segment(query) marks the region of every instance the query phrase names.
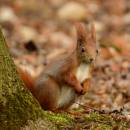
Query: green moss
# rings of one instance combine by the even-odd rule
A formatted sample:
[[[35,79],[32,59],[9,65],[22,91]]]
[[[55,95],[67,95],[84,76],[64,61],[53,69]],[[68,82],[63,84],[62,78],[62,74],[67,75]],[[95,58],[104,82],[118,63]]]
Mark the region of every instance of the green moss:
[[[89,124],[93,124],[91,126],[91,128],[97,130],[95,129],[99,130],[97,129],[104,130],[110,130],[116,126],[120,128],[121,127],[122,129],[126,129],[130,128],[129,123],[122,119],[118,119],[118,116],[117,118],[113,118],[111,115],[107,114],[101,114],[94,112],[93,112],[87,115],[86,116],[85,118],[87,123]]]
[[[73,118],[69,115],[65,113],[61,113],[57,114],[52,112],[46,111],[44,111],[44,116],[46,116],[48,120],[49,120],[57,124],[69,124],[73,122]]]
[[[99,125],[97,128],[97,129],[102,130],[112,130],[112,127],[108,125],[102,124],[103,125]]]
[[[101,120],[106,121],[111,120],[110,116],[108,116],[106,117],[95,112],[91,112],[93,113],[89,113],[91,114],[87,116],[87,120],[92,121],[103,121]]]

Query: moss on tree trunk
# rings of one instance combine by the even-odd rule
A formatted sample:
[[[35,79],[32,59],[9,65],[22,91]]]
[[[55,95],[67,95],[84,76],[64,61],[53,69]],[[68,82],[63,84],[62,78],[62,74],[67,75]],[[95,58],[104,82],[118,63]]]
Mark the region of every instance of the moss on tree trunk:
[[[15,66],[8,51],[7,46],[5,42],[5,40],[2,34],[2,32],[0,32],[0,123],[1,121],[0,129],[9,129],[7,128],[16,129],[14,128],[18,129],[18,127],[24,125],[27,120],[31,120],[31,119],[35,120],[36,119],[42,115],[41,109],[38,103],[34,100],[29,92],[28,93],[26,89],[24,89],[24,85],[20,79],[19,78],[16,71]]]

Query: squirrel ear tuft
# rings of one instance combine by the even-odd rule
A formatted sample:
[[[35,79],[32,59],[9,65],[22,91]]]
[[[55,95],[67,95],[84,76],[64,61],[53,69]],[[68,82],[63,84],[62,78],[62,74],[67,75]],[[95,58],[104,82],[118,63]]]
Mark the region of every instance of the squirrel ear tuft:
[[[96,31],[94,24],[91,24],[91,36],[92,40],[94,40],[96,44]]]
[[[81,40],[85,40],[87,35],[86,36],[87,31],[86,33],[86,28],[85,24],[78,22],[76,24],[75,22],[75,26],[77,35],[77,40],[80,39]]]

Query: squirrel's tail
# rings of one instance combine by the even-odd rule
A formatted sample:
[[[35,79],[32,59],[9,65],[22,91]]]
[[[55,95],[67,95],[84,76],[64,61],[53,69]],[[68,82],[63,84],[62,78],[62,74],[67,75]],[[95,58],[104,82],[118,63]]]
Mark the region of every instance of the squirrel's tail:
[[[26,71],[22,69],[19,67],[17,67],[17,71],[20,77],[23,81],[26,87],[33,93],[34,91],[35,81],[33,77]]]

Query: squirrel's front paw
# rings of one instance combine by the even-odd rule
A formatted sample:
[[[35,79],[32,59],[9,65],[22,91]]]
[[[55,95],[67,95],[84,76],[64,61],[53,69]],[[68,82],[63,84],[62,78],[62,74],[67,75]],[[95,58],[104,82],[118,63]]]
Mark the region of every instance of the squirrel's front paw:
[[[85,94],[88,90],[90,87],[90,80],[88,79],[86,80],[82,83],[82,94]]]

